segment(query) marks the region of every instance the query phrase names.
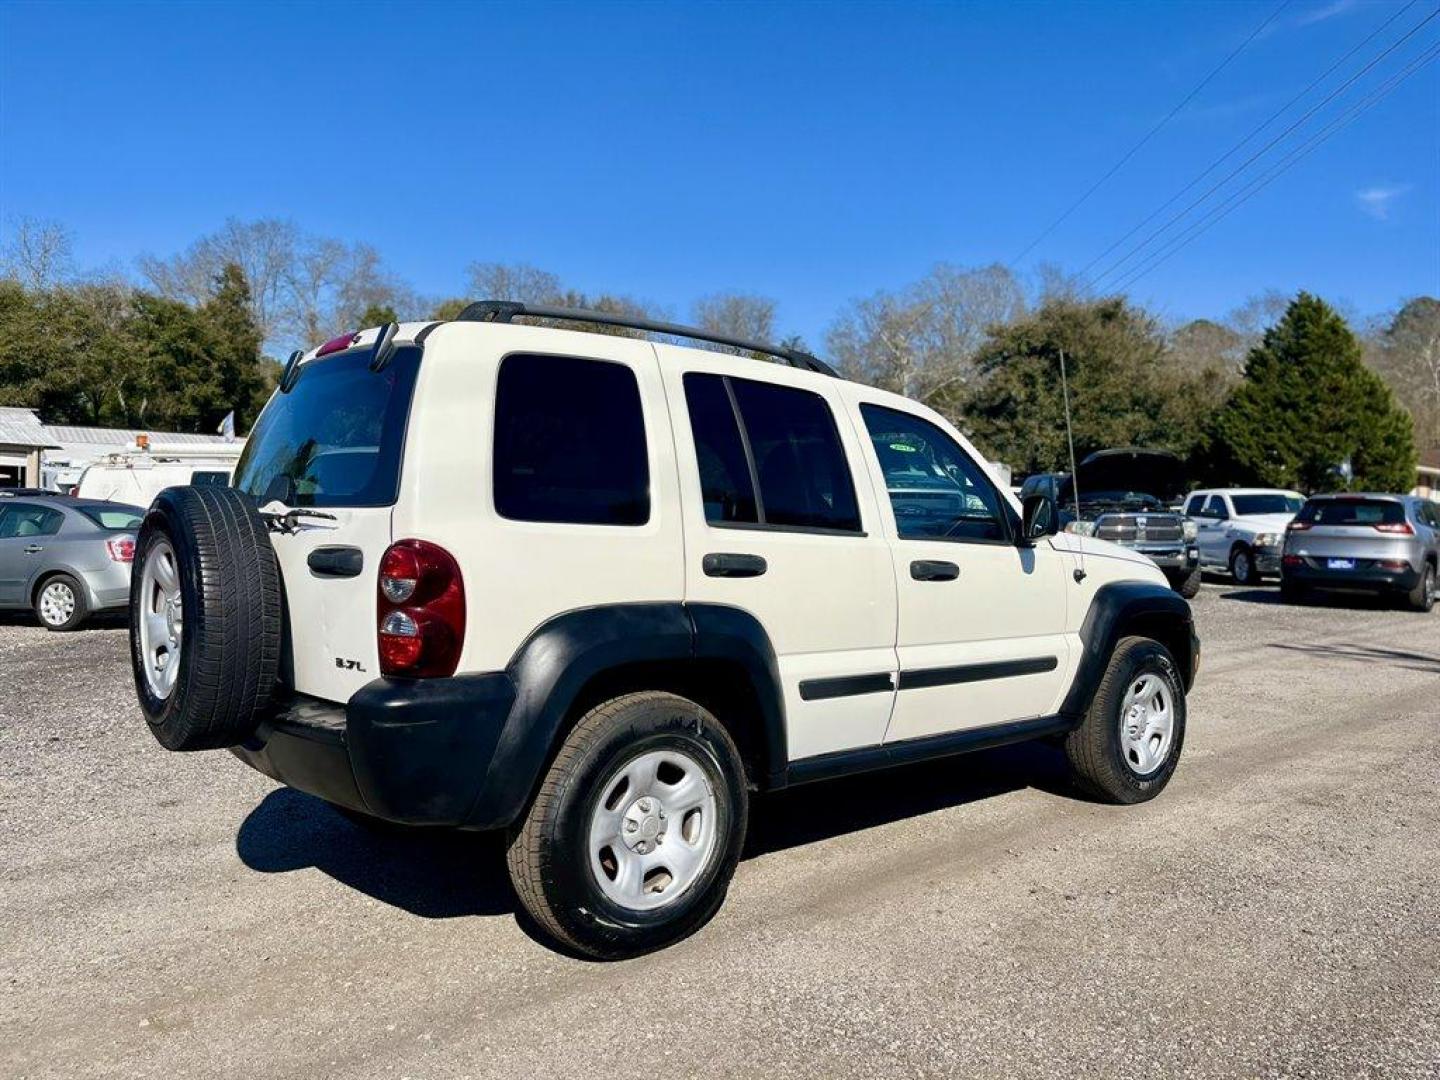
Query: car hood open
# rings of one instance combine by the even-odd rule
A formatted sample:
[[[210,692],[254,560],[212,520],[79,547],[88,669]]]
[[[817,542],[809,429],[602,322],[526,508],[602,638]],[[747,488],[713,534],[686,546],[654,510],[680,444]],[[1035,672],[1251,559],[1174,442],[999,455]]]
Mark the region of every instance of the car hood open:
[[[1184,465],[1177,456],[1169,452],[1134,448],[1099,450],[1087,456],[1077,467],[1078,485],[1082,501],[1092,492],[1111,491],[1131,491],[1151,495],[1165,503],[1175,501],[1185,490]],[[1066,481],[1064,495],[1073,493],[1073,481]]]

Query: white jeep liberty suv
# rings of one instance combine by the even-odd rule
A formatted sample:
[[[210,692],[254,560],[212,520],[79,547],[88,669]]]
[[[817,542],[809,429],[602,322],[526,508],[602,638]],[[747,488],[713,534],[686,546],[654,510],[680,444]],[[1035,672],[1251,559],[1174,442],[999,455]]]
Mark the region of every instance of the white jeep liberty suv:
[[[1078,782],[1096,797],[1129,804],[1157,795],[1177,768],[1199,651],[1189,608],[1147,558],[1092,538],[1055,534],[1056,507],[1042,494],[1019,505],[965,438],[936,413],[907,399],[836,377],[823,363],[801,352],[665,324],[494,301],[473,304],[454,321],[392,325],[341,337],[291,361],[250,436],[230,487],[171,487],[151,504],[138,540],[131,598],[131,644],[136,690],[153,734],[169,750],[227,748],[255,769],[370,821],[508,831],[508,863],[519,902],[559,943],[592,957],[624,957],[672,943],[704,923],[720,905],[742,850],[750,793],[1037,737],[1061,740]],[[718,342],[740,351],[725,354],[644,338],[555,328],[566,320]]]

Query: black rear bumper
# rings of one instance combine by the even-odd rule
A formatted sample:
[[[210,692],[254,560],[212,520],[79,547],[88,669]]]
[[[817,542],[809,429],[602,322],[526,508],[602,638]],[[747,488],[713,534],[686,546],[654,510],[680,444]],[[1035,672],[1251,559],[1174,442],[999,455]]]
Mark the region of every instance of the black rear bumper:
[[[1374,567],[1358,568],[1354,570],[1330,570],[1306,565],[1300,566],[1283,566],[1282,579],[1284,583],[1306,588],[1342,591],[1361,591],[1375,593],[1407,593],[1415,589],[1420,579],[1420,572],[1412,568],[1393,570]]]
[[[261,726],[254,737],[231,750],[253,768],[277,780],[331,802],[387,820],[406,823],[490,828],[509,824],[515,810],[486,799],[485,779],[516,695],[509,675],[495,672],[426,681],[373,680],[342,705],[297,694],[283,711]]]

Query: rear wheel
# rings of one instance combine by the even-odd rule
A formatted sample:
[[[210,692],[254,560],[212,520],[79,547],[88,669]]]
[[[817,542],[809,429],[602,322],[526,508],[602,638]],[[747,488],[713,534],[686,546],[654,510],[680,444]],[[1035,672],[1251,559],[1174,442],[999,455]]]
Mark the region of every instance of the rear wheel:
[[[511,835],[506,857],[519,901],[546,932],[577,951],[596,958],[617,959],[664,947],[701,927],[720,906],[739,857],[747,820],[747,789],[739,753],[725,728],[700,705],[668,693],[644,692],[616,698],[590,711],[565,740],[527,815]]]
[[[84,589],[76,579],[66,574],[55,574],[45,580],[35,594],[33,610],[47,630],[61,632],[77,629],[89,615]]]
[[[1412,611],[1429,612],[1435,607],[1437,592],[1437,576],[1435,564],[1427,562],[1418,582],[1407,596],[1408,605]]]
[[[1083,722],[1067,736],[1065,749],[1075,779],[1083,789],[1107,801],[1130,804],[1152,799],[1167,785],[1177,767],[1184,740],[1186,713],[1184,686],[1171,654],[1161,643],[1147,638],[1127,637],[1120,641]]]
[[[236,745],[250,736],[269,709],[276,690],[281,636],[280,574],[266,528],[249,497],[233,489],[205,486],[168,488],[160,493],[148,511],[137,539],[130,598],[130,637],[133,673],[140,704],[154,736],[169,750],[194,750]]]

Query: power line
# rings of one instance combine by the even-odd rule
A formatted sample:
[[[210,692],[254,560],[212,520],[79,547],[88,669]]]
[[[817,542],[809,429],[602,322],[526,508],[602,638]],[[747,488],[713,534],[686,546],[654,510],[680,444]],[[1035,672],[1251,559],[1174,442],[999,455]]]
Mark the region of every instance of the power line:
[[[1078,277],[1084,278],[1093,267],[1104,259],[1192,189],[1220,165],[1302,99],[1420,0],[1411,0],[1396,11],[1292,98],[1212,162],[1188,183],[1078,271]]]
[[[1092,280],[1092,284],[1097,286],[1185,216],[1302,125],[1321,109],[1343,93],[1384,59],[1417,33],[1440,13],[1440,8],[1437,8],[1374,58],[1294,122],[1179,212],[1170,218]]]
[[[1011,261],[1016,264],[1066,220],[1160,131],[1289,6],[1291,0],[1284,1],[1234,50],[1198,84],[1162,119],[1133,146],[1077,200],[1048,226],[1018,254]]]
[[[1252,181],[1172,240],[1170,244],[1127,275],[1116,287],[1116,291],[1124,291],[1164,263],[1244,203],[1257,195],[1282,174],[1298,163],[1331,137],[1389,96],[1408,78],[1440,57],[1440,43],[1436,43],[1399,72],[1288,154],[1259,177]]]

